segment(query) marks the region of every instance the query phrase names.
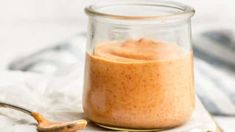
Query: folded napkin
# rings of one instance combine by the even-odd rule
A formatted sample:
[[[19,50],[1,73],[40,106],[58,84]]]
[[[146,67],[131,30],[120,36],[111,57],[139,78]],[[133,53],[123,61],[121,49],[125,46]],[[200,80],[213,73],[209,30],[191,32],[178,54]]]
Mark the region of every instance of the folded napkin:
[[[194,37],[193,41],[195,60],[196,66],[195,64],[196,83],[197,93],[201,100],[203,104],[204,104],[208,111],[215,115],[234,116],[235,114],[235,91],[234,87],[235,79],[235,37],[232,30],[213,30],[211,31],[207,31],[199,34]]]
[[[207,31],[195,36],[193,42],[194,42],[195,64],[195,72],[196,90],[199,97],[202,102],[208,111],[213,114],[218,115],[235,115],[235,90],[233,86],[234,82],[235,60],[234,62],[235,54],[235,45],[234,38],[231,30],[219,30],[217,31]],[[55,46],[47,48],[26,57],[19,58],[15,60],[9,65],[9,69],[12,70],[28,71],[41,73],[48,74],[55,72],[56,70],[69,64],[79,63],[80,69],[84,70],[83,69],[84,64],[85,46],[86,40],[85,33],[81,33],[68,40],[63,41]],[[81,75],[83,72],[81,70]]]

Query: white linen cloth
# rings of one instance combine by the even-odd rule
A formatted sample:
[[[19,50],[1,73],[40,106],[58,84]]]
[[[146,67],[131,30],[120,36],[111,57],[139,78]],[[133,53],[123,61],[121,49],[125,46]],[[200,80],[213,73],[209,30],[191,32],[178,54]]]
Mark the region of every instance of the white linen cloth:
[[[230,69],[235,69],[235,64],[233,58],[235,55],[231,50],[235,42],[232,41],[233,37],[228,35],[231,32],[227,31],[223,32],[219,30],[220,31],[214,32],[207,32],[200,34],[195,37],[194,42],[195,67],[195,78],[196,90],[199,97],[204,105],[211,114],[216,115],[226,115],[235,116],[235,90],[233,86],[234,82],[235,82],[234,71],[227,71]],[[17,70],[34,72],[45,73],[53,73],[59,68],[76,62],[80,64],[80,68],[82,71],[85,60],[84,61],[86,37],[85,33],[81,33],[67,40],[63,41],[59,43],[54,46],[46,48],[27,57],[20,58],[13,61],[9,67],[10,70]],[[222,62],[218,61],[219,56],[223,57]],[[214,38],[206,37],[208,36],[213,36]],[[223,43],[227,43],[225,47]],[[213,53],[217,53],[217,55],[211,54]],[[219,44],[215,44],[216,41]],[[221,54],[222,51],[225,54]],[[229,53],[230,56],[226,55]],[[206,44],[207,46],[202,45]]]
[[[0,72],[0,96],[1,94],[0,101],[6,102],[14,104],[28,108],[32,110],[40,112],[48,118],[54,120],[58,121],[62,121],[73,120],[81,118],[85,118],[82,112],[81,98],[82,96],[82,79],[83,73],[80,67],[80,64],[76,64],[63,68],[58,72],[52,75],[45,75],[34,73],[16,72]],[[34,120],[28,116],[19,112],[12,110],[4,108],[0,108],[0,131],[9,132],[36,132],[36,128]],[[216,130],[216,126],[211,117],[203,107],[198,100],[196,109],[193,114],[191,119],[184,125],[180,127],[165,131],[166,132],[203,132],[211,130],[213,132]],[[88,126],[84,131],[111,131],[97,127],[90,122]]]

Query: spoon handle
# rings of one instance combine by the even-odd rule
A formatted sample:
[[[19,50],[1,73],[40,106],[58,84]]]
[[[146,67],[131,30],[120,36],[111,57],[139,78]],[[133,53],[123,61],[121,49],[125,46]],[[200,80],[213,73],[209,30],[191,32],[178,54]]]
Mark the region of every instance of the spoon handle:
[[[0,102],[0,107],[9,108],[19,111],[20,111],[26,114],[31,115],[32,115],[32,112],[29,110],[25,108],[21,107],[11,104],[3,102]]]
[[[31,116],[39,123],[46,122],[48,121],[40,114],[36,112],[33,112],[25,108],[11,104],[3,102],[0,102],[0,107],[8,108],[16,110],[22,112]]]

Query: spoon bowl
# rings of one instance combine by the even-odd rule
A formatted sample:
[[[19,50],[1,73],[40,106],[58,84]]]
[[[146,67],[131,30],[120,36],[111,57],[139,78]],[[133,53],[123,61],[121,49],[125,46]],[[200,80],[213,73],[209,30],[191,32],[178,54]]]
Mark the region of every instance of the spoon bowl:
[[[81,130],[85,128],[86,121],[84,120],[75,120],[77,121],[65,122],[61,122],[49,124],[45,124],[43,123],[39,124],[37,129],[38,131],[39,132],[74,132],[78,130]]]

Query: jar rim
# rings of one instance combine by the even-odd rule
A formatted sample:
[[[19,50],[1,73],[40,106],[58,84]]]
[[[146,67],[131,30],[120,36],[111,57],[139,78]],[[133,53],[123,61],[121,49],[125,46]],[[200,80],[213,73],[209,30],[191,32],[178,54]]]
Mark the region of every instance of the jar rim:
[[[195,9],[189,6],[178,2],[168,1],[151,0],[145,1],[147,0],[133,0],[129,1],[125,0],[106,0],[106,2],[102,2],[94,4],[91,5],[85,8],[85,11],[88,16],[96,16],[109,18],[118,19],[136,20],[151,19],[165,19],[179,17],[187,17],[185,18],[192,17],[195,13]],[[124,15],[114,14],[107,12],[103,12],[99,10],[105,7],[117,6],[119,5],[128,5],[145,6],[149,6],[154,7],[152,6],[159,7],[173,9],[175,9],[176,12],[170,14],[164,15],[130,15],[126,14]]]

